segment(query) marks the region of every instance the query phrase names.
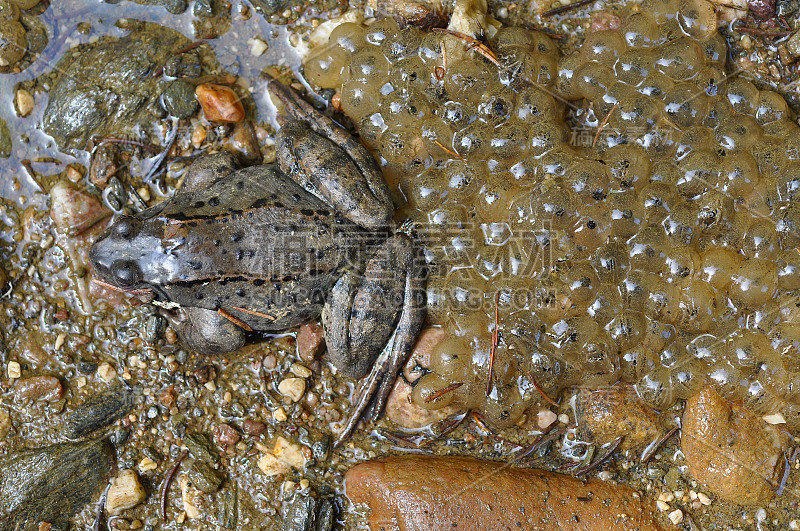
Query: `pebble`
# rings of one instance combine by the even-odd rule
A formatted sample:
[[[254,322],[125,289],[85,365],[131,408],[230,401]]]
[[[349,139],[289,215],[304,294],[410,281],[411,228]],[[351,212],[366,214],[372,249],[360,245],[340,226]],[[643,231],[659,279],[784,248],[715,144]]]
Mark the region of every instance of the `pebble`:
[[[578,392],[575,409],[579,438],[601,444],[606,444],[624,435],[625,437],[620,446],[621,450],[640,449],[649,444],[659,436],[657,415],[641,401],[632,386],[625,384],[618,384],[611,387],[598,390],[582,389]]]
[[[214,430],[214,440],[217,445],[223,448],[227,449],[236,444],[241,438],[239,432],[234,428],[228,424],[218,424]]]
[[[305,362],[311,362],[319,355],[324,345],[324,330],[320,323],[312,322],[301,325],[298,329],[296,340],[297,352],[299,357]]]
[[[183,504],[183,508],[187,517],[194,520],[200,516],[200,511],[198,507],[199,503],[202,498],[202,492],[189,485],[189,481],[186,475],[182,474],[179,478],[178,481],[182,496]]]
[[[196,148],[199,148],[205,140],[207,136],[207,131],[204,126],[200,124],[196,124],[193,129],[191,138],[193,146]]]
[[[264,54],[269,48],[267,43],[258,37],[254,37],[247,41],[250,48],[251,55],[256,56],[260,56]]]
[[[273,411],[273,419],[279,422],[284,422],[289,419],[288,418],[285,411],[281,406]]]
[[[194,88],[190,83],[180,80],[176,80],[169,85],[162,95],[162,102],[165,110],[172,116],[182,119],[188,118],[194,114],[198,107],[198,102],[195,96],[195,92]]]
[[[669,519],[672,523],[676,525],[680,524],[683,520],[684,516],[682,511],[680,509],[676,509],[667,515]]]
[[[225,478],[223,474],[204,461],[200,460],[195,460],[188,469],[187,475],[194,487],[206,493],[213,493],[218,491]]]
[[[558,417],[555,413],[549,410],[540,410],[537,414],[537,425],[540,429],[544,429],[548,427],[557,421]]]
[[[118,476],[112,479],[109,486],[106,499],[106,511],[111,515],[118,515],[125,510],[133,508],[143,502],[146,498],[147,494],[139,479],[138,474],[131,469],[121,471]]]
[[[16,93],[16,105],[18,116],[23,118],[30,115],[34,108],[34,98],[31,93],[24,89],[19,89]]]
[[[203,109],[206,119],[213,122],[225,122],[234,123],[242,121],[245,115],[244,108],[238,95],[230,88],[223,85],[207,84],[197,85],[195,91],[196,97]]]
[[[584,482],[575,478],[540,470],[509,467],[505,464],[460,457],[440,457],[407,455],[366,462],[351,468],[345,475],[345,493],[352,503],[369,505],[368,521],[372,529],[378,529],[390,521],[393,529],[533,529],[539,531],[559,531],[565,529],[565,522],[576,522],[569,529],[602,529],[650,531],[660,530],[653,513],[637,493],[630,488],[593,479]]]
[[[83,191],[79,190],[68,180],[60,180],[50,190],[50,215],[60,233],[69,236],[73,236],[87,230],[110,215],[110,211],[103,206],[95,197]]]
[[[303,378],[291,377],[290,378],[286,378],[279,383],[278,389],[281,394],[289,398],[294,402],[297,402],[301,400],[305,392],[306,387],[306,383]]]
[[[276,440],[276,441],[273,451],[273,455],[283,462],[296,469],[302,471],[305,467],[306,461],[301,446],[295,443],[289,441],[280,435]]]
[[[21,377],[21,365],[16,361],[8,361],[7,372],[8,378],[12,379],[16,379]]]
[[[424,408],[411,398],[413,389],[403,378],[397,378],[386,404],[385,411],[386,418],[398,426],[409,429],[420,429],[442,420],[461,411],[459,407],[450,405],[434,410]]]
[[[563,413],[558,416],[558,418],[559,422],[563,424],[569,424],[569,420],[570,420],[568,415]]]
[[[280,460],[271,453],[265,453],[259,460],[257,464],[258,468],[266,475],[269,476],[284,475],[289,473],[292,469],[286,463]]]
[[[117,376],[117,372],[115,368],[111,364],[107,362],[103,362],[98,368],[97,373],[100,378],[107,382],[113,381]]]
[[[266,431],[266,426],[263,422],[257,421],[250,419],[246,419],[242,425],[242,431],[249,435],[260,435]]]
[[[656,503],[658,508],[663,512],[664,512],[670,509],[670,508],[669,504],[664,501],[660,500],[659,499]]]
[[[704,493],[700,492],[697,493],[697,498],[701,503],[703,505],[707,505],[705,506],[711,505],[712,502],[709,496]]]
[[[15,396],[22,398],[36,400],[55,401],[61,399],[64,393],[62,383],[57,377],[51,376],[33,376],[24,378],[18,380],[14,387]]]
[[[305,366],[301,364],[297,363],[293,363],[290,368],[290,371],[297,376],[301,378],[307,378],[312,375],[312,371]]]

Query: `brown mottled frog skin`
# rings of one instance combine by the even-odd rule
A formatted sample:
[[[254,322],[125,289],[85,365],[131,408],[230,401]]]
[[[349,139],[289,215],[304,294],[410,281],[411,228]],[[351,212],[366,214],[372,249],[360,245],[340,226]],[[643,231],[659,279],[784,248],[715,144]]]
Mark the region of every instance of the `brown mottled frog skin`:
[[[375,161],[355,139],[278,82],[269,83],[292,120],[284,124],[276,138],[278,164],[237,169],[232,155],[224,154],[207,155],[190,166],[183,186],[172,199],[131,216],[120,217],[91,247],[90,260],[98,279],[126,291],[151,293],[155,303],[168,310],[183,341],[192,349],[214,355],[242,347],[246,331],[276,332],[293,327],[322,315],[329,359],[345,375],[359,379],[368,373],[355,411],[339,440],[349,435],[366,409],[374,419],[379,413],[424,321],[424,264],[410,238],[393,230],[394,210],[388,189]]]

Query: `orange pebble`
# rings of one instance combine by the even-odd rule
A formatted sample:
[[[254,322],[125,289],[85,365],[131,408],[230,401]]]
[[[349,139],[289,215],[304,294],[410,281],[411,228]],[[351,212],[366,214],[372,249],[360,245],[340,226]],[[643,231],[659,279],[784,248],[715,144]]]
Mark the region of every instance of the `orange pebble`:
[[[230,88],[225,86],[212,84],[197,85],[195,93],[207,119],[214,122],[229,122],[234,123],[242,121],[245,115],[244,108],[238,95]]]

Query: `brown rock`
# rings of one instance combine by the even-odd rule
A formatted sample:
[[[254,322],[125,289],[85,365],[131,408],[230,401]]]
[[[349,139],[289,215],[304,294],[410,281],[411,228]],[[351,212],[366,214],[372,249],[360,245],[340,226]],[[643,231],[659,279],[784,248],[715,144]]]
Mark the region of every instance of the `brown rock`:
[[[409,530],[535,529],[539,531],[586,530],[658,530],[663,529],[655,520],[651,510],[633,489],[592,479],[586,482],[570,477],[539,470],[512,468],[504,464],[457,457],[402,456],[359,464],[348,471],[345,477],[346,495],[355,503],[366,503],[370,509],[368,519],[371,529],[390,531]]]
[[[233,123],[243,121],[245,114],[244,108],[238,95],[230,88],[224,85],[206,84],[201,84],[196,87],[195,92],[197,98],[204,112],[206,119],[213,122],[229,122]]]
[[[790,441],[788,435],[741,407],[733,404],[722,398],[711,387],[688,399],[683,417],[681,442],[690,474],[699,481],[705,484],[719,497],[743,505],[763,504],[772,498],[782,478],[784,465],[784,453]]]
[[[298,329],[296,339],[297,351],[298,355],[303,361],[308,362],[313,361],[321,351],[324,344],[324,333],[323,328],[318,322],[311,322],[301,325]]]
[[[89,173],[89,180],[96,186],[101,189],[105,189],[111,177],[117,174],[121,166],[119,158],[119,152],[115,145],[107,144],[101,144],[92,156]]]
[[[621,384],[610,387],[596,390],[581,388],[577,396],[576,408],[578,429],[581,438],[601,444],[606,444],[623,435],[626,437],[621,444],[621,449],[641,449],[656,439],[660,434],[658,423],[658,415],[641,401],[632,385]]]
[[[174,388],[174,385],[170,385],[165,388],[159,392],[158,397],[160,403],[164,406],[169,409],[175,406],[177,401],[177,395]]]
[[[266,431],[266,426],[263,422],[257,421],[251,419],[247,419],[242,423],[242,428],[243,432],[249,435],[260,435]]]
[[[54,401],[63,398],[63,387],[59,379],[53,376],[32,376],[18,380],[14,387],[14,393],[19,398],[37,400]]]
[[[214,431],[214,442],[220,447],[226,449],[234,445],[239,441],[241,437],[238,431],[228,424],[218,424]]]
[[[86,231],[103,219],[109,217],[111,212],[107,209],[94,197],[87,193],[77,190],[72,184],[65,181],[59,181],[51,188],[50,193],[51,206],[50,215],[61,234],[72,236]]]

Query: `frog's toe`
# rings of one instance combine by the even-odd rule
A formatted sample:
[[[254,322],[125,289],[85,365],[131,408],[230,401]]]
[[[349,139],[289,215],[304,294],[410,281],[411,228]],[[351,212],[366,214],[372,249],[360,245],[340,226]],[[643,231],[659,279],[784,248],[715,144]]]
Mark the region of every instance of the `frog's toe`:
[[[184,319],[176,326],[178,333],[185,344],[191,349],[202,353],[211,355],[227,353],[241,348],[245,341],[245,333],[243,329],[216,311],[200,308],[183,308]]]

